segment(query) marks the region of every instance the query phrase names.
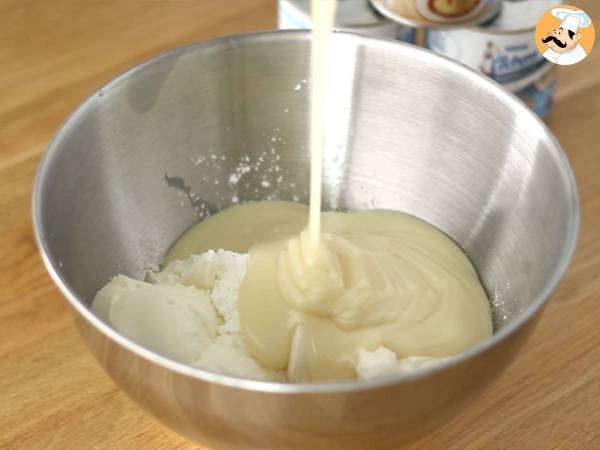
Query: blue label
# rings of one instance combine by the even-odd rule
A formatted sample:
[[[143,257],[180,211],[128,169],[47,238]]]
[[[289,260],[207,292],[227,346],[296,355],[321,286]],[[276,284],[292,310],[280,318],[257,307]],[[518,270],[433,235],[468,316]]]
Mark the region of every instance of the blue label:
[[[493,79],[502,84],[509,83],[523,78],[539,70],[547,61],[543,58],[539,59],[539,53],[536,51],[535,55],[526,55],[523,57],[516,56],[512,58],[508,55],[500,55],[492,59],[492,72],[486,74]]]

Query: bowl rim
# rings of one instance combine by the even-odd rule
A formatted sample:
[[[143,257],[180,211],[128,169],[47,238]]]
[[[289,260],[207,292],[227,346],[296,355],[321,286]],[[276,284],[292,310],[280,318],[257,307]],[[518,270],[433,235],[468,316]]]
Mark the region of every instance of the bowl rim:
[[[447,358],[431,366],[400,374],[391,374],[365,380],[352,380],[310,383],[288,383],[251,380],[217,373],[180,363],[147,349],[122,335],[94,314],[89,306],[71,290],[67,281],[61,273],[60,266],[51,255],[47,237],[42,227],[43,215],[42,189],[46,184],[48,166],[75,121],[113,88],[143,69],[190,51],[224,45],[235,47],[243,42],[255,43],[283,38],[293,41],[310,41],[310,30],[274,30],[245,33],[197,42],[162,53],[123,72],[88,96],[60,125],[41,157],[35,178],[32,199],[32,216],[35,239],[45,267],[52,279],[71,306],[83,319],[107,338],[135,355],[164,368],[195,379],[238,389],[278,394],[324,394],[375,389],[423,378],[440,372],[474,358],[502,342],[522,327],[539,313],[557,287],[568,267],[575,251],[580,225],[580,203],[575,178],[567,157],[559,142],[542,120],[536,115],[517,97],[490,79],[470,68],[429,50],[405,43],[347,32],[335,31],[336,39],[349,39],[372,48],[388,48],[420,60],[434,62],[443,70],[447,69],[463,76],[465,80],[502,98],[507,105],[518,110],[533,124],[541,128],[539,140],[546,140],[552,156],[560,168],[571,202],[571,212],[569,229],[564,241],[561,258],[544,287],[534,295],[534,300],[520,316],[485,340],[465,351]]]

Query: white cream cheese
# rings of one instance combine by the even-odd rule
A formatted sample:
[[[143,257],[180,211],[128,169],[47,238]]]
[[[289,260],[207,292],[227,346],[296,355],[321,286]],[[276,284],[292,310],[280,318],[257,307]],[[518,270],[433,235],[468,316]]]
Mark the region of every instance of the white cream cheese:
[[[147,272],[146,281],[136,280],[123,275],[116,276],[97,293],[92,305],[93,311],[118,331],[140,345],[176,361],[229,375],[265,381],[284,380],[282,375],[265,369],[248,354],[241,335],[237,305],[238,290],[248,263],[249,255],[220,250],[192,256],[185,260],[171,261],[161,272]]]
[[[356,367],[356,372],[359,379],[368,379],[384,375],[399,373],[407,373],[422,368],[430,366],[446,358],[434,358],[426,356],[411,356],[406,358],[398,359],[395,353],[386,347],[381,346],[373,351],[369,351],[362,349],[358,351],[358,355]]]

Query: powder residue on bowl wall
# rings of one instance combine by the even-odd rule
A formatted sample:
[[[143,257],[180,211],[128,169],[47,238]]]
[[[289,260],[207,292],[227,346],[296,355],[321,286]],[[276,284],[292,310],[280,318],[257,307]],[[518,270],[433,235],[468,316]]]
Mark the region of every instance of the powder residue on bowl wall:
[[[192,180],[185,180],[180,177],[165,175],[168,187],[177,189],[180,206],[185,206],[186,202],[182,201],[181,197],[187,197],[197,216],[202,219],[207,217],[219,210],[231,205],[259,199],[264,200],[290,200],[298,202],[307,197],[307,190],[299,191],[296,183],[292,182],[287,183],[285,174],[280,164],[281,156],[277,147],[288,143],[280,134],[280,128],[276,127],[270,133],[264,132],[266,150],[254,155],[242,155],[236,161],[226,155],[219,155],[211,148],[196,156],[189,157],[193,166],[203,169],[204,174],[207,168],[210,172],[222,171],[222,167],[231,167],[231,171],[227,175],[225,180],[211,179],[205,175],[200,178],[202,184],[211,183],[211,187],[205,198],[194,192],[191,187]]]

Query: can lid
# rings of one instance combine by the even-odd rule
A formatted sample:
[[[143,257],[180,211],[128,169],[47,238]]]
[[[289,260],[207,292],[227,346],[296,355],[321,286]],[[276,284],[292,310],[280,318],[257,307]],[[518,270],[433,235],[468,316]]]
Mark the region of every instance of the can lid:
[[[501,1],[497,0],[370,0],[372,5],[382,14],[393,21],[416,28],[461,28],[478,25],[489,21],[497,15],[500,9]]]
[[[502,7],[500,12],[496,18],[488,24],[480,27],[487,31],[503,33],[502,32],[512,33],[524,31],[530,31],[535,28],[537,23],[542,15],[548,10],[559,5],[561,2],[557,0],[518,0],[506,1],[502,1]]]
[[[340,28],[355,28],[377,26],[390,22],[373,8],[368,0],[338,0],[338,4],[336,14],[335,25]],[[286,5],[294,9],[299,13],[310,19],[311,15],[311,0],[279,0],[280,9]]]

